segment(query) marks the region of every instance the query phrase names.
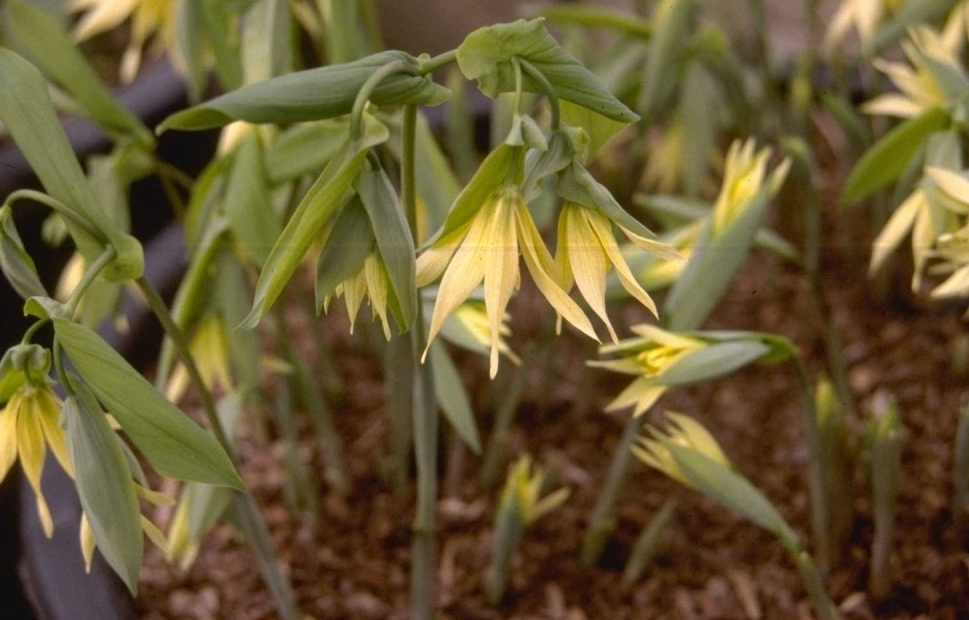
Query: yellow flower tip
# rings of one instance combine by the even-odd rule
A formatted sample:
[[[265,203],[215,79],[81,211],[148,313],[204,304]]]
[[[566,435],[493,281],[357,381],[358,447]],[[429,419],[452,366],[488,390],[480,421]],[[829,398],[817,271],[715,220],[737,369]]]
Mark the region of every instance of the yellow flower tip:
[[[82,512],[79,536],[82,554],[85,564],[85,569],[88,574],[90,573],[96,544],[95,538],[88,519],[86,513]]]

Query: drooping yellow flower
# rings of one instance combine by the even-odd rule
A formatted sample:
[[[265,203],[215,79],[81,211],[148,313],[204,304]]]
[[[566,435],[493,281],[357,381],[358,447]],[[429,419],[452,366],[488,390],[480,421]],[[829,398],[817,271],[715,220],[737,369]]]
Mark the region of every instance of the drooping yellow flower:
[[[637,334],[638,338],[629,339],[618,344],[602,347],[602,354],[619,353],[620,359],[615,360],[590,362],[591,365],[626,374],[637,375],[636,379],[628,386],[606,407],[606,411],[613,411],[634,406],[633,416],[638,416],[648,410],[666,390],[667,386],[660,383],[663,374],[680,361],[707,346],[705,341],[667,331],[653,325],[643,324],[632,327],[632,331]]]
[[[114,29],[130,18],[131,22],[131,40],[122,57],[121,68],[121,79],[127,83],[133,80],[139,67],[143,48],[148,41],[154,37],[156,49],[171,50],[175,47],[176,10],[175,0],[72,0],[71,11],[83,13],[74,31],[75,38],[82,41],[100,33]]]
[[[861,109],[868,114],[893,116],[903,118],[916,117],[933,108],[945,107],[953,102],[928,66],[926,59],[945,65],[954,73],[964,75],[961,63],[937,32],[925,25],[911,29],[908,41],[902,43],[902,48],[911,66],[901,62],[891,62],[880,59],[873,60],[874,66],[889,77],[900,92],[883,94],[864,104]]]
[[[370,251],[359,270],[336,287],[333,293],[337,296],[343,295],[351,324],[350,332],[353,333],[356,318],[364,299],[369,299],[371,309],[375,318],[380,319],[384,335],[389,340],[391,336],[391,331],[388,315],[388,299],[390,287],[389,278],[384,262],[376,251]],[[323,305],[324,310],[328,309],[331,296],[327,296]]]
[[[493,339],[484,301],[469,299],[460,305],[451,316],[447,318],[441,328],[440,335],[450,342],[470,350],[488,355]],[[507,314],[503,319],[498,338],[498,347],[500,352],[516,364],[520,364],[520,360],[507,344],[506,338],[510,335],[511,331],[507,323]]]
[[[14,391],[0,412],[0,481],[4,478],[19,456],[24,472],[36,496],[37,509],[45,535],[49,538],[53,535],[53,523],[50,511],[41,489],[41,479],[48,446],[63,469],[73,476],[73,471],[68,454],[65,434],[59,423],[60,411],[60,401],[47,384],[34,382],[25,379]]]
[[[215,314],[210,314],[200,320],[193,335],[189,348],[205,386],[211,392],[217,387],[228,392],[232,390],[234,384],[229,360],[228,343],[223,319]],[[179,362],[172,373],[166,388],[166,396],[173,402],[179,402],[190,382],[189,375],[183,363]]]
[[[610,269],[614,269],[623,288],[654,315],[658,314],[655,304],[650,296],[637,281],[621,252],[612,230],[612,222],[602,210],[567,201],[560,212],[556,260],[567,283],[566,290],[570,288],[573,281],[593,311],[605,323],[613,341],[619,341],[607,314],[605,302],[607,277]],[[671,247],[649,240],[646,247],[659,257],[668,260],[681,259],[679,253]],[[628,238],[635,243],[640,240],[638,236],[620,226]]]
[[[417,286],[425,286],[442,277],[429,329],[428,342],[432,341],[446,320],[483,282],[485,305],[492,337],[490,374],[494,378],[498,366],[501,326],[507,306],[520,281],[519,257],[523,258],[539,290],[560,315],[588,336],[598,340],[590,321],[564,290],[562,275],[539,233],[518,185],[509,181],[520,162],[520,148],[505,144],[492,152],[457,200],[448,221],[438,238],[417,260]],[[477,203],[478,195],[484,199]]]
[[[680,469],[679,465],[663,442],[663,440],[688,448],[728,468],[733,467],[715,439],[703,426],[688,416],[668,410],[665,415],[670,422],[665,433],[651,426],[648,430],[651,437],[641,437],[638,445],[633,447],[634,452],[643,462],[682,483],[693,486]]]

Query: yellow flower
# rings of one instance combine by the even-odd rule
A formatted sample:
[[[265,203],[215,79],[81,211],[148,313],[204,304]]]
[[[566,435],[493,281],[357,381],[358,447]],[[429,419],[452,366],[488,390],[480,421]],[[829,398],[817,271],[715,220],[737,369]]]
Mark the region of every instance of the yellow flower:
[[[620,282],[625,290],[656,316],[657,310],[653,300],[637,281],[621,253],[612,229],[612,222],[601,209],[585,206],[572,202],[566,202],[560,214],[556,260],[569,289],[573,280],[590,307],[604,322],[613,341],[619,341],[608,317],[605,304],[606,282],[610,267],[614,268]],[[656,250],[657,242],[649,240],[646,247],[662,258],[681,258],[672,248]],[[629,239],[636,243],[640,238],[633,233],[620,226]]]
[[[493,338],[484,302],[472,299],[462,303],[444,323],[440,333],[448,341],[470,350],[481,353],[488,354]],[[510,348],[505,339],[512,332],[507,324],[508,315],[503,317],[498,339],[498,347],[500,352],[516,364],[520,364],[520,359]]]
[[[590,365],[626,374],[639,376],[606,407],[606,411],[614,411],[634,405],[634,416],[640,415],[650,408],[666,390],[667,386],[659,383],[664,374],[677,363],[686,357],[706,347],[707,343],[702,340],[673,333],[652,325],[643,324],[632,327],[632,331],[640,337],[626,340],[618,344],[602,347],[602,354],[618,353],[622,359],[590,363]]]
[[[744,211],[759,194],[766,183],[770,195],[776,194],[783,183],[790,167],[790,160],[786,159],[769,175],[767,175],[767,163],[772,151],[768,146],[756,152],[756,142],[752,138],[743,143],[739,140],[734,141],[729,150],[726,159],[723,185],[713,208],[712,230],[715,235],[724,230]]]
[[[874,66],[888,76],[900,92],[881,95],[863,105],[862,111],[871,114],[910,118],[916,117],[931,109],[948,105],[951,101],[942,85],[938,83],[926,60],[930,59],[934,62],[949,66],[950,70],[957,74],[964,75],[961,64],[956,56],[937,32],[926,26],[914,28],[910,31],[910,39],[901,45],[912,67],[900,62],[890,62],[879,59],[873,61]]]
[[[97,546],[93,530],[88,519],[87,514],[82,511],[79,536],[86,572],[90,573],[94,552]],[[154,544],[165,553],[168,554],[168,546],[165,536],[157,526],[142,514],[140,520],[143,531]],[[136,493],[143,499],[155,505],[170,505],[175,502],[167,495],[147,489],[139,484],[134,483]]]
[[[458,197],[447,222],[436,240],[417,260],[417,286],[426,286],[443,275],[430,324],[428,342],[432,342],[446,320],[483,282],[485,303],[491,334],[490,374],[493,378],[497,371],[500,348],[501,325],[507,306],[520,281],[519,254],[523,258],[538,288],[558,313],[588,336],[598,340],[589,320],[563,288],[561,274],[539,233],[518,185],[507,180],[515,175],[516,165],[520,165],[520,147],[502,145],[491,153],[464,191]],[[476,204],[478,195],[485,198]]]
[[[203,383],[210,392],[218,387],[228,392],[234,387],[228,355],[228,344],[223,320],[217,315],[210,314],[199,321],[191,341],[189,348],[199,370]],[[166,395],[173,403],[180,400],[189,384],[189,376],[184,364],[180,362],[173,371],[166,389]]]
[[[847,34],[852,27],[856,30],[862,43],[866,43],[872,39],[878,26],[883,20],[886,14],[892,13],[901,7],[905,0],[843,0],[838,10],[831,19],[822,46],[826,54],[831,54],[834,48]]]
[[[175,46],[176,9],[174,0],[72,0],[71,11],[84,13],[76,27],[74,36],[80,41],[115,28],[127,19],[131,18],[131,40],[122,57],[121,68],[121,79],[126,82],[132,81],[136,74],[141,61],[142,47],[155,35],[155,48],[165,50],[173,50]]]
[[[49,509],[41,489],[41,478],[48,445],[61,466],[68,474],[73,475],[73,469],[70,463],[65,434],[59,423],[60,411],[60,401],[48,385],[25,380],[13,392],[0,413],[0,481],[4,478],[19,456],[25,474],[36,496],[37,509],[45,533],[48,538],[53,535],[53,523]]]
[[[648,430],[653,438],[641,437],[638,446],[633,447],[634,452],[643,462],[680,482],[689,486],[693,486],[681,470],[676,460],[664,444],[667,441],[690,449],[728,468],[734,467],[711,434],[701,425],[690,417],[667,410],[666,415],[670,422],[665,434],[650,425]]]

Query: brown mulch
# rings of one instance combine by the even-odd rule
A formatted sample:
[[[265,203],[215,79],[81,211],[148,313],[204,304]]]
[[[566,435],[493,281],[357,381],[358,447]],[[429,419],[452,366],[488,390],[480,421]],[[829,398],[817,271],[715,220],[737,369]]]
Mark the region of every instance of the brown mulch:
[[[523,404],[514,422],[508,457],[527,451],[551,466],[572,494],[567,503],[528,530],[515,557],[508,598],[497,609],[486,604],[480,585],[490,556],[496,489],[482,489],[476,477],[479,458],[468,454],[456,493],[439,501],[439,617],[458,619],[662,619],[681,620],[810,618],[811,612],[793,566],[773,538],[703,497],[636,463],[618,512],[618,525],[598,567],[583,569],[576,552],[627,416],[601,412],[626,379],[596,370],[592,381],[580,380],[581,360],[590,355],[590,346],[568,332],[554,343],[549,359],[531,370]],[[873,398],[880,391],[897,397],[903,425],[903,468],[892,569],[895,586],[887,600],[875,603],[865,595],[872,528],[863,461],[857,468],[854,503],[858,516],[840,565],[828,577],[829,590],[848,618],[969,619],[969,555],[951,542],[951,456],[956,422],[967,379],[952,370],[953,344],[967,332],[956,312],[919,306],[910,298],[879,300],[866,276],[867,249],[846,231],[824,244],[823,283],[849,368],[848,379],[861,415],[867,415]],[[347,498],[324,490],[319,521],[291,514],[283,505],[282,440],[244,447],[243,475],[257,495],[280,551],[280,564],[295,582],[302,611],[314,619],[408,618],[408,562],[413,494],[398,494],[376,474],[375,460],[389,445],[379,360],[348,339],[342,309],[334,309],[325,321],[349,391],[335,414],[354,483]],[[762,490],[807,541],[810,511],[806,478],[807,461],[795,378],[790,368],[756,366],[711,384],[671,391],[654,409],[652,421],[661,422],[663,409],[673,409],[695,416],[708,426],[740,470]],[[143,620],[202,619],[262,620],[276,617],[249,552],[230,530],[222,525],[206,541],[197,563],[187,572],[166,566],[154,548],[148,554],[139,594]],[[799,345],[812,372],[818,372],[824,353],[819,337],[802,318],[809,315],[808,286],[799,273],[772,256],[760,252],[748,262],[709,325],[713,328],[754,329],[782,334]],[[649,571],[631,591],[622,591],[619,580],[632,543],[659,506],[675,497],[678,512]],[[479,405],[479,424],[485,440],[492,421],[491,394],[503,391],[487,382],[485,365],[470,358],[469,381]],[[513,301],[515,320],[534,323],[536,309],[523,299]],[[848,215],[848,222],[830,222],[829,230],[858,231],[860,215]],[[323,465],[309,437],[302,450],[319,475]],[[629,309],[627,323],[645,319]]]

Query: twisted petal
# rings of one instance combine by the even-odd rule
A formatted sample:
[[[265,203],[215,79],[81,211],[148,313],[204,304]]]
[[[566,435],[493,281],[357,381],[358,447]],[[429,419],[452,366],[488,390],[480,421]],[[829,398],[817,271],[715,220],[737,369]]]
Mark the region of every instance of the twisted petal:
[[[46,536],[50,538],[53,533],[53,523],[48,506],[43,496],[41,485],[42,472],[46,453],[46,446],[41,424],[35,417],[30,409],[20,411],[17,417],[17,429],[16,433],[20,459],[25,474],[36,496],[38,513]]]
[[[519,282],[518,248],[513,211],[509,199],[514,200],[515,196],[505,196],[499,200],[494,218],[490,218],[490,229],[487,234],[491,240],[498,240],[501,244],[495,257],[485,263],[484,285],[485,301],[491,335],[490,374],[493,379],[497,372],[499,358],[501,329],[506,307]]]
[[[0,411],[0,482],[4,479],[12,466],[16,462],[18,453],[17,442],[17,420],[18,416],[17,411],[9,407]]]
[[[597,219],[604,219],[607,230],[610,225],[608,220],[604,215],[574,204],[567,204],[562,211],[561,216],[564,220],[565,238],[558,241],[564,245],[568,258],[568,265],[580,292],[593,311],[605,324],[613,341],[618,343],[618,337],[608,317],[605,304],[606,278],[608,274],[610,259],[605,250],[602,237],[595,229]]]
[[[590,322],[581,309],[567,294],[560,283],[562,278],[554,261],[547,249],[527,208],[523,205],[515,210],[518,227],[518,237],[526,265],[540,291],[558,313],[578,329],[598,342],[599,340]]]

